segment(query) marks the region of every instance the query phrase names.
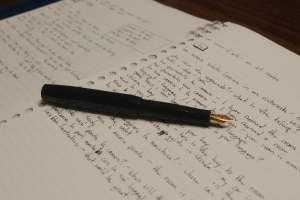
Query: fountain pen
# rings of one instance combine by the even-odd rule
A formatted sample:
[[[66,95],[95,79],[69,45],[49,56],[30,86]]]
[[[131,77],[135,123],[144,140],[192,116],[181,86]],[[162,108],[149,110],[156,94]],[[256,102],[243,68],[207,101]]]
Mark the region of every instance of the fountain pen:
[[[166,122],[204,126],[209,126],[212,124],[221,124],[232,121],[234,120],[225,115],[216,114],[212,114],[210,110],[206,110],[189,107],[176,104],[147,100],[137,96],[113,92],[69,86],[45,84],[42,88],[41,95],[43,101],[53,103],[62,107],[85,110],[92,112],[96,112],[125,118],[140,118],[157,120]]]

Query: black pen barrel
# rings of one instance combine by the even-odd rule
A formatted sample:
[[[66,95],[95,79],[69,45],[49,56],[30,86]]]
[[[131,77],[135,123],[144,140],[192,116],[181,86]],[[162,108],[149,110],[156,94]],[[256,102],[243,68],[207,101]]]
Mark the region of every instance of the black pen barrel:
[[[198,109],[180,105],[143,99],[139,97],[132,95],[110,92],[99,90],[90,89],[78,87],[45,84],[42,89],[41,96],[44,101],[50,102],[69,108],[88,110],[94,112],[100,112],[104,114],[114,115],[122,117],[131,117],[135,118],[140,117],[150,119],[162,120],[167,122],[171,122],[187,124],[192,124],[204,126],[210,126],[210,117],[211,111]]]
[[[78,87],[45,84],[42,89],[41,96],[44,101],[51,102],[62,106],[80,109],[88,110],[94,112],[100,112],[105,114],[109,114],[116,115],[124,117],[138,117],[137,107],[141,98],[131,95],[117,93]]]
[[[210,117],[211,111],[207,110],[198,109],[180,105],[168,103],[154,101],[146,100],[142,99],[139,106],[138,112],[139,116],[157,119],[171,122],[187,124],[191,124],[205,126],[209,126],[210,124]]]

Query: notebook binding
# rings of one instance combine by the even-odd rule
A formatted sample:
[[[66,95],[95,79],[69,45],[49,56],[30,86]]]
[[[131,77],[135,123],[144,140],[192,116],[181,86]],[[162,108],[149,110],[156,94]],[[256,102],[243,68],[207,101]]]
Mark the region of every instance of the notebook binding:
[[[205,26],[198,27],[194,30],[193,31],[189,31],[186,35],[186,37],[187,39],[191,37],[191,36],[196,37],[204,37],[200,34],[204,34],[211,33],[212,30],[220,30],[219,26],[220,27],[224,27],[228,26],[224,23],[219,21],[214,21],[214,22],[203,25]]]

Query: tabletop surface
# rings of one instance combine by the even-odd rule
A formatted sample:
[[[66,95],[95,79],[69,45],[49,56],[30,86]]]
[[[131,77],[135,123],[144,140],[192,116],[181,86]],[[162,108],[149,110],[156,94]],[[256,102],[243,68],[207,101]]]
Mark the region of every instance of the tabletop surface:
[[[155,0],[157,1],[188,13],[198,17],[213,21],[232,22],[241,25],[258,33],[297,54],[300,55],[300,0],[253,0],[249,1],[231,0],[220,0],[216,1],[206,0]]]
[[[249,1],[231,0],[220,0],[216,1],[206,0],[155,0],[158,2],[207,20],[212,21],[232,22],[241,25],[258,33],[297,54],[300,55],[300,0],[253,0]],[[23,0],[0,0],[0,8],[19,2],[25,1]]]

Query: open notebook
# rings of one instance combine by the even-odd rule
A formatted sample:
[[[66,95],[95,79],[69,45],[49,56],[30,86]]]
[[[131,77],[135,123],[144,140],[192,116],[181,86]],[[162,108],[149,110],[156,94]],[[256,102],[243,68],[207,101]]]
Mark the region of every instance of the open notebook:
[[[226,125],[206,128],[149,121],[117,118],[98,114],[81,112],[48,105],[42,102],[33,103],[15,112],[12,120],[11,113],[2,119],[0,128],[1,184],[1,199],[159,199],[299,199],[300,169],[299,144],[300,124],[299,95],[296,91],[299,86],[300,57],[257,34],[233,23],[217,24],[189,33],[189,39],[181,40],[148,53],[105,72],[100,73],[86,80],[76,84],[78,86],[132,94],[148,99],[175,103],[200,108],[211,109],[218,113],[226,114],[237,121]]]
[[[127,0],[86,0],[82,1],[70,0],[65,0],[19,15],[0,21],[0,113],[38,98],[39,90],[44,83],[67,84],[73,84],[96,73],[103,71],[129,59],[149,52],[184,37],[186,32],[199,25],[204,25],[207,21],[186,14],[153,1]]]

